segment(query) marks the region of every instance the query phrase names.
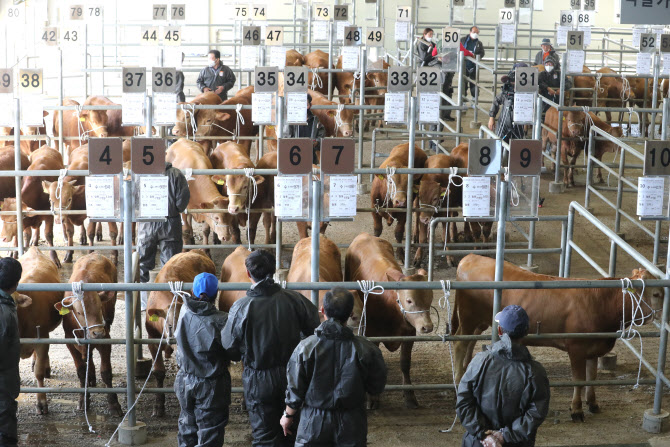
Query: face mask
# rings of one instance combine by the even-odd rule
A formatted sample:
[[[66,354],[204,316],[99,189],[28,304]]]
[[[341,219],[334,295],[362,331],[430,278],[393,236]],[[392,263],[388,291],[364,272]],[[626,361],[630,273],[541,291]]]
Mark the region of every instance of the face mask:
[[[434,37],[425,36],[424,39],[428,42],[432,42],[433,38]]]
[[[550,73],[554,70],[554,66],[548,65],[550,66],[545,66],[545,70],[549,73]]]
[[[474,33],[470,33],[470,38],[474,40],[477,40],[478,38],[478,33],[472,32]]]
[[[210,67],[214,67],[216,65],[216,61],[214,60],[208,60],[208,66]]]

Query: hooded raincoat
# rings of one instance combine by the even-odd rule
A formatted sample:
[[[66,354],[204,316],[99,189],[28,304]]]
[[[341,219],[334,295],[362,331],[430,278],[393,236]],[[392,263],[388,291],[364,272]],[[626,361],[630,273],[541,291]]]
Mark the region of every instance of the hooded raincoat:
[[[229,359],[222,345],[222,333],[227,320],[227,314],[217,310],[213,303],[186,297],[185,304],[182,308],[175,333],[178,349],[177,360],[180,368],[175,381],[175,392],[182,408],[178,422],[178,439],[180,447],[188,446],[219,447],[223,445],[226,426],[228,422],[231,397],[231,377],[228,369]]]
[[[365,409],[366,393],[376,395],[381,393],[384,389],[387,377],[387,369],[379,348],[364,338],[355,336],[352,330],[331,319],[323,322],[313,335],[302,341],[295,349],[287,367],[287,379],[286,404],[294,409],[302,409],[298,427],[295,446],[322,445],[353,446],[367,446],[367,417]]]
[[[473,358],[458,387],[456,410],[459,418],[466,431],[462,443],[462,447],[480,447],[486,431],[490,430],[503,432],[505,447],[534,447],[537,430],[546,417],[549,408],[550,392],[547,376],[543,366],[532,358],[526,347],[512,342],[507,334],[503,334],[500,340],[491,346],[489,350],[478,354]]]
[[[252,286],[245,297],[235,302],[230,310],[229,317],[223,335],[223,346],[227,351],[230,359],[236,361],[241,359],[244,363],[243,377],[244,397],[249,414],[254,446],[274,446],[293,445],[293,441],[284,436],[280,423],[281,416],[285,407],[286,367],[293,351],[303,336],[311,336],[320,323],[317,309],[308,299],[296,292],[283,289],[269,277]]]
[[[12,446],[17,444],[17,403],[16,399],[19,395],[20,385],[19,365],[20,357],[19,330],[18,325],[17,308],[13,298],[0,289],[0,343],[3,347],[3,353],[0,357],[0,446]]]

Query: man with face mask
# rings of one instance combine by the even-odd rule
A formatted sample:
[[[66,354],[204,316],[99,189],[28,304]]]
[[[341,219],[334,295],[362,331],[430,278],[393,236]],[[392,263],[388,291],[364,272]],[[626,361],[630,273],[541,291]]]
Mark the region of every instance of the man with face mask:
[[[420,67],[429,66],[431,67],[436,66],[441,67],[442,63],[438,55],[440,50],[437,45],[436,39],[432,28],[425,28],[422,37],[417,40],[416,49]],[[442,72],[442,92],[449,97],[452,98],[453,88],[452,86],[454,74],[453,72]],[[456,121],[451,116],[451,110],[440,112],[441,118],[447,121]],[[449,105],[446,101],[442,100],[442,105]]]
[[[538,83],[540,95],[558,104],[560,100],[560,86],[561,78],[560,67],[557,67],[553,59],[547,59],[544,63],[545,71],[539,73]],[[567,92],[572,86],[572,82],[569,77],[566,77],[564,87]],[[545,112],[549,108],[548,104],[544,103],[543,112]]]
[[[483,45],[479,39],[479,30],[477,26],[472,26],[468,35],[460,39],[460,50],[464,52],[465,56],[474,58],[478,55],[483,59],[485,52]],[[466,60],[466,76],[472,80],[475,80],[476,67],[473,62]],[[472,98],[475,98],[475,84],[470,81],[469,85]]]
[[[227,93],[234,85],[236,78],[234,74],[230,68],[222,63],[220,57],[220,52],[217,50],[210,50],[208,54],[208,66],[203,69],[200,73],[197,80],[197,85],[202,93],[212,91],[219,95],[222,101],[226,100],[228,96]]]

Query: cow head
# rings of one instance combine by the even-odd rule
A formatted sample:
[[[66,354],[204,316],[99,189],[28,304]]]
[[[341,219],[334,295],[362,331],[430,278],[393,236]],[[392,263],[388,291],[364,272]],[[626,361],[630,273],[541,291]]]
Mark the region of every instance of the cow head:
[[[101,137],[103,138],[108,136],[107,127],[108,118],[106,110],[82,110],[79,114],[79,119],[85,123],[85,128],[96,137]]]
[[[447,187],[443,187],[440,183],[430,179],[425,178],[421,180],[418,190],[419,203],[421,207],[428,205],[432,207],[440,208],[444,202],[447,192]],[[422,223],[427,225],[436,211],[432,208],[427,211],[421,211],[419,219]]]
[[[229,240],[231,236],[230,229],[230,225],[232,222],[231,214],[218,212],[213,212],[202,214],[205,221],[221,240],[225,241]],[[210,202],[201,202],[199,208],[203,209],[220,210],[227,210],[229,202],[228,198],[220,196]]]
[[[645,287],[640,297],[641,298],[639,311],[634,316],[636,324],[645,324],[653,320],[658,312],[662,311],[664,299],[664,289],[661,287]],[[657,278],[645,269],[633,269],[630,279],[635,279],[648,280]],[[631,311],[631,301],[628,299],[624,300],[625,305],[624,316],[627,320],[626,325],[630,325]]]
[[[353,127],[354,111],[351,109],[342,109],[341,111],[333,110],[328,110],[327,113],[328,118],[334,120],[335,124],[336,137],[351,137],[353,134]]]
[[[399,307],[406,321],[412,326],[421,334],[426,334],[433,331],[433,325],[430,314],[431,306],[433,298],[433,294],[431,290],[397,290],[397,298]],[[404,276],[400,271],[390,267],[386,272],[387,281],[427,281],[427,273],[421,268],[416,275]]]
[[[362,301],[359,296],[359,292],[354,290],[350,290],[354,298],[354,306],[352,310],[352,314],[347,321],[347,326],[354,331],[355,334],[357,334],[361,321],[362,309]]]
[[[209,109],[203,109],[198,111],[196,118],[196,124],[197,128],[195,132],[195,137],[201,137],[219,135],[220,133],[217,129],[223,128],[228,129],[234,128],[234,117],[231,113]]]
[[[0,127],[0,136],[9,136],[13,135],[13,132],[14,128],[12,127]]]
[[[228,213],[235,215],[243,211],[252,204],[248,204],[249,193],[253,194],[253,185],[251,179],[243,175],[229,175],[223,176],[215,175],[211,177],[213,181],[219,185],[225,185],[228,197]],[[257,175],[253,176],[256,185],[260,185],[265,181],[264,177]]]
[[[71,295],[56,303],[55,308],[62,314],[71,314],[77,328],[73,331],[77,337],[85,337],[79,328],[83,328],[87,332],[87,336],[92,339],[99,339],[103,338],[107,335],[106,322],[103,316],[103,308],[102,304],[116,297],[116,292],[112,291],[105,292],[85,291],[82,299],[77,299]]]
[[[565,113],[565,120],[567,124],[568,131],[569,137],[584,137],[585,133],[585,123],[586,117],[583,111],[569,111]]]
[[[43,189],[45,193],[49,195],[49,199],[54,210],[70,210],[72,205],[72,201],[75,195],[76,194],[81,192],[86,187],[83,185],[79,185],[75,186],[77,180],[72,180],[68,181],[64,181],[61,188],[59,190],[57,182],[42,181]],[[61,217],[58,213],[55,218],[55,223],[60,224],[61,222]]]
[[[17,307],[24,308],[30,306],[32,303],[32,298],[26,295],[18,293],[19,292],[13,292],[12,297],[16,303]]]
[[[0,220],[2,221],[2,228],[0,231],[0,242],[10,242],[17,236],[17,224],[16,226],[17,219],[15,214],[13,215],[4,215],[0,216]],[[0,205],[0,210],[5,211],[16,211],[16,198],[6,198]]]
[[[184,111],[180,106],[188,103],[181,102],[177,104],[176,115],[176,121],[175,125],[172,129],[172,135],[179,137],[187,137],[187,135],[193,135],[194,133],[191,119],[195,120],[199,111],[197,110],[192,110],[187,107]]]
[[[387,182],[387,194],[390,194],[389,201],[393,208],[402,208],[406,207],[407,199],[408,174],[402,174],[394,173],[389,179],[388,175],[380,175],[380,179],[384,182]],[[395,183],[395,193],[390,188],[390,183]],[[404,168],[402,165],[398,168]]]

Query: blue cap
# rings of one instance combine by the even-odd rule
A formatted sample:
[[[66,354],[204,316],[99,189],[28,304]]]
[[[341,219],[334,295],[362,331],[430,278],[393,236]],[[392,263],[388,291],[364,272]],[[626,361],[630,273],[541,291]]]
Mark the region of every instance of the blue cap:
[[[193,294],[196,298],[200,298],[201,294],[205,294],[212,300],[216,297],[218,286],[218,280],[216,276],[210,273],[205,272],[199,274],[194,278],[193,285]]]
[[[495,315],[495,321],[507,332],[514,336],[520,337],[525,336],[529,328],[529,318],[525,310],[521,306],[515,305],[509,305]]]

